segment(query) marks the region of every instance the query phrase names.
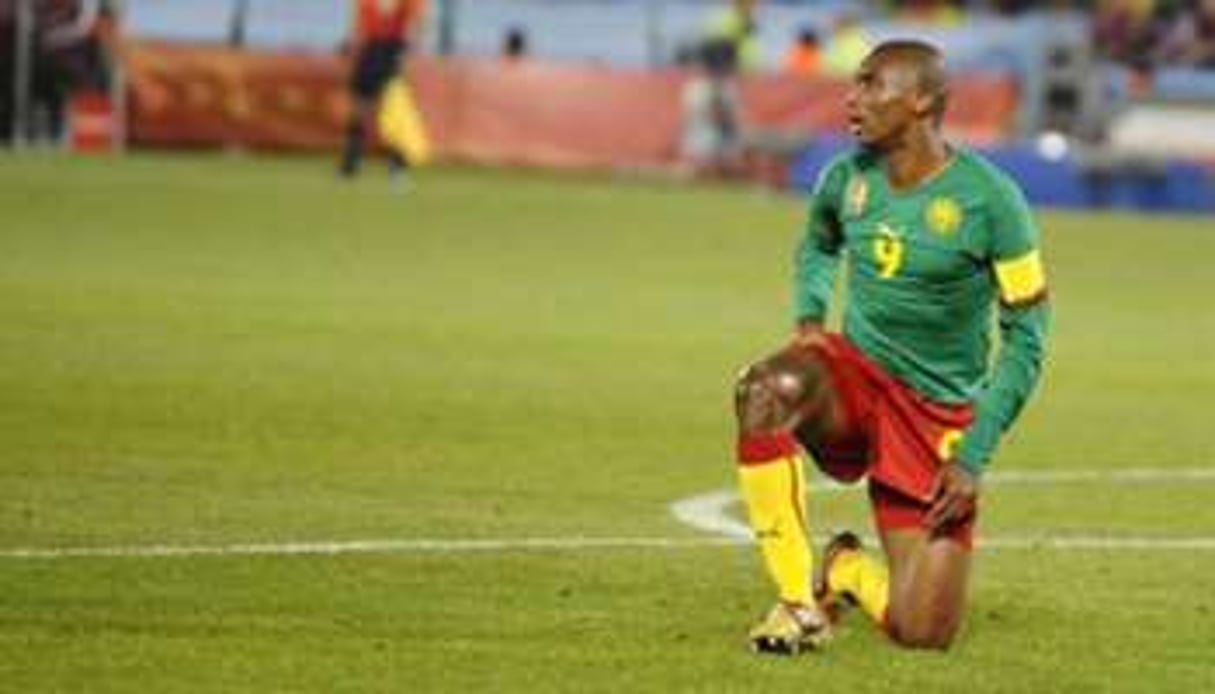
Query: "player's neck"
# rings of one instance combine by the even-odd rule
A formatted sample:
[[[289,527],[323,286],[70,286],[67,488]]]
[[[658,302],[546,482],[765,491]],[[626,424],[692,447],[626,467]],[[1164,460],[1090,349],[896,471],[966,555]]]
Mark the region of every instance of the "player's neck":
[[[952,154],[947,144],[935,131],[919,131],[911,133],[904,142],[888,151],[885,156],[885,174],[891,189],[901,192],[910,190],[934,178],[949,164]]]

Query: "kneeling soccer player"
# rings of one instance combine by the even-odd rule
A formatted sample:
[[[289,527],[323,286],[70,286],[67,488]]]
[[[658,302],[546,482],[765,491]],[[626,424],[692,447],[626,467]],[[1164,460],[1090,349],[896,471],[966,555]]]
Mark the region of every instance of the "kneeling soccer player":
[[[847,101],[852,132],[861,146],[827,165],[811,200],[806,233],[797,256],[797,330],[787,347],[745,369],[737,385],[738,469],[743,496],[768,571],[779,590],[778,603],[749,634],[755,651],[789,654],[823,645],[831,636],[824,606],[842,598],[859,605],[898,645],[947,649],[958,631],[964,610],[980,476],[999,439],[1019,414],[1040,375],[1048,317],[1045,280],[1034,223],[1021,193],[1010,180],[975,153],[945,143],[939,129],[948,98],[941,55],[935,47],[919,41],[889,41],[873,49],[859,69]],[[840,534],[827,545],[815,575],[805,519],[802,450],[828,475],[851,483],[865,475],[885,562],[868,553],[853,533]],[[847,277],[842,333],[827,332],[822,325],[843,255]],[[997,304],[1000,342],[995,359],[989,362],[991,323]]]

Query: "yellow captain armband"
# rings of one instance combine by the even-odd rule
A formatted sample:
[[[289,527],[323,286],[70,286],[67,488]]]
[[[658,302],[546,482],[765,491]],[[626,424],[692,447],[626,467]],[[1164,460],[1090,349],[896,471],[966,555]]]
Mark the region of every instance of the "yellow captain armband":
[[[1015,305],[1029,303],[1043,295],[1046,290],[1045,276],[1039,251],[1035,249],[1017,258],[995,262],[995,269],[1001,301],[1008,305]]]

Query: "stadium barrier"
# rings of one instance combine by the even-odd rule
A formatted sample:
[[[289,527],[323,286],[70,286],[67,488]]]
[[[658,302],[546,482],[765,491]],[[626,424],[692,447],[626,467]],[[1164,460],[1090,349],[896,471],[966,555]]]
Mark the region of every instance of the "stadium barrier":
[[[678,68],[651,70],[529,60],[517,62],[469,58],[442,60],[419,57],[409,62],[408,75],[438,160],[549,167],[639,169],[672,167],[678,163],[682,116],[680,92],[692,73]],[[176,147],[236,147],[256,149],[332,149],[339,146],[347,104],[345,59],[332,55],[246,52],[220,47],[141,41],[128,43],[122,53],[131,95],[130,138],[135,146]],[[840,133],[846,128],[843,101],[847,82],[782,75],[747,76],[740,84],[744,125],[751,129],[811,138],[822,133]],[[952,135],[967,142],[998,143],[1010,135],[1017,106],[1016,82],[1004,75],[961,75],[951,84],[953,103],[946,126]]]
[[[339,146],[346,104],[342,90],[344,67],[334,56],[302,54],[253,54],[216,46],[199,46],[154,42],[127,42],[121,54],[129,90],[129,134],[131,145],[165,147],[245,147],[257,149],[304,149],[333,148]]]

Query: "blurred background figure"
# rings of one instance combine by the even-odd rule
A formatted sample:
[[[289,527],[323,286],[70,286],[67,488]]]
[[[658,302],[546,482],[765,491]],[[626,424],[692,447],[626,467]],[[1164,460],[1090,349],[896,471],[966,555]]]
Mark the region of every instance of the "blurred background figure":
[[[1162,27],[1156,16],[1156,3],[1152,0],[1099,0],[1092,22],[1092,43],[1103,59],[1124,65],[1142,73],[1150,72],[1162,35]]]
[[[730,175],[738,171],[742,155],[740,102],[736,79],[738,67],[737,44],[725,38],[707,40],[701,45],[694,74],[684,85],[681,96],[682,120],[681,154],[695,176],[717,177]]]
[[[527,57],[529,50],[529,43],[527,34],[524,28],[520,26],[512,26],[507,31],[503,39],[501,55],[505,59],[509,61],[516,61]]]
[[[804,26],[799,30],[795,39],[786,52],[783,61],[783,70],[788,73],[808,77],[821,73],[822,51],[819,37],[817,31],[812,26]]]
[[[352,111],[346,128],[345,143],[339,170],[343,176],[351,177],[357,174],[360,168],[367,140],[372,130],[381,98],[390,83],[402,74],[402,62],[420,26],[426,7],[426,0],[352,0],[355,14],[350,44],[353,54],[353,69],[350,80]],[[397,148],[389,148],[389,171],[399,176],[410,164],[404,153]]]
[[[112,40],[115,29],[110,3],[105,0],[38,0],[29,3],[31,26],[26,37],[18,37],[18,5],[16,0],[4,0],[0,5],[0,87],[4,91],[0,103],[0,126],[19,143],[63,143],[68,138],[72,114],[78,110],[83,114],[108,112],[108,93],[112,71]]]
[[[1040,4],[1034,0],[992,0],[989,4],[992,10],[1003,17],[1013,17],[1020,15],[1033,9]]]
[[[16,26],[17,22],[15,2],[0,2],[0,138],[7,143],[13,132],[13,126],[15,99],[15,87],[14,82],[16,59]]]
[[[863,27],[858,16],[851,12],[843,12],[836,17],[828,40],[823,58],[823,68],[826,73],[840,77],[849,77],[855,72],[872,48],[873,44]]]
[[[248,23],[252,0],[233,0],[230,16],[227,35],[227,44],[234,48],[242,48],[246,46],[247,42]]]
[[[1195,7],[1188,8],[1179,14],[1165,33],[1160,52],[1161,61],[1167,64],[1205,69],[1215,69],[1215,0],[1200,0]]]
[[[950,0],[905,0],[892,3],[892,14],[899,20],[912,23],[934,25],[944,27],[956,26],[965,20],[964,3]]]
[[[758,0],[732,0],[728,5],[711,14],[706,24],[703,43],[720,43],[730,45],[732,70],[739,69],[745,71],[755,70],[761,66],[762,59],[758,38],[758,27],[756,21],[756,11]]]
[[[731,176],[739,172],[742,161],[742,131],[740,99],[737,81],[740,71],[760,69],[761,61],[755,17],[757,0],[731,0],[728,4],[712,12],[706,20],[691,57],[693,73],[681,88],[682,121],[680,150],[682,159],[695,176],[717,177]]]

